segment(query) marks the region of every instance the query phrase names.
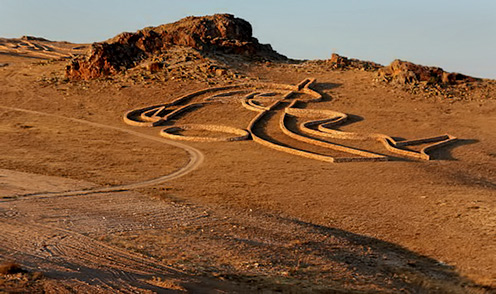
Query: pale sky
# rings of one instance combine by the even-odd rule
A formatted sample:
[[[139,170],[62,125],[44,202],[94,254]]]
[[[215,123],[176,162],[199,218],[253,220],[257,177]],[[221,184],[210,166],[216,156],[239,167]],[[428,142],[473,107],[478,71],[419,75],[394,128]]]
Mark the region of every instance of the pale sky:
[[[27,35],[39,36],[49,39],[85,43],[105,40],[123,31],[135,31],[144,27],[172,22],[189,15],[207,15],[217,13],[231,13],[252,23],[254,35],[263,43],[270,43],[278,52],[292,58],[303,59],[328,59],[333,51],[345,56],[387,64],[397,58],[421,64],[441,67],[448,71],[455,71],[479,77],[496,79],[496,0],[419,0],[415,1],[399,0],[307,0],[303,1],[249,0],[143,0],[139,1],[123,0],[0,0],[0,37],[12,38]]]

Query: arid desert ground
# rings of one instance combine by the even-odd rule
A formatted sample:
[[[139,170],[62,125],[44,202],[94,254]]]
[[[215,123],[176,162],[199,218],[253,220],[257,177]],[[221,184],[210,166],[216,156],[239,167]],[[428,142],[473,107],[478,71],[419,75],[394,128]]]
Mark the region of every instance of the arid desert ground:
[[[252,59],[245,54],[202,51],[186,45],[170,45],[157,63],[156,57],[98,77],[85,78],[84,73],[68,78],[70,58],[86,54],[91,44],[74,44],[27,37],[0,41],[0,293],[185,293],[495,293],[496,281],[496,81],[483,79],[438,89],[421,82],[415,87],[384,82],[374,67],[334,63],[329,60],[311,61]]]

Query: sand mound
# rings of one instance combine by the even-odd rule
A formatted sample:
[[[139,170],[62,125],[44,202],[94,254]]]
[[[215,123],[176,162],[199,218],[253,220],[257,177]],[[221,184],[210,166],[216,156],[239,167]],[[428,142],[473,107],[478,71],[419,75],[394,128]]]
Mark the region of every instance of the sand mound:
[[[79,44],[79,46],[66,42],[51,41],[44,38],[31,36],[23,36],[20,38],[0,38],[0,54],[7,56],[15,56],[39,59],[61,59],[68,58],[79,55],[86,49],[86,44]],[[5,66],[5,63],[0,63],[0,67]]]
[[[122,33],[107,41],[93,44],[90,51],[86,56],[73,59],[67,67],[66,74],[69,79],[90,79],[116,73],[137,66],[145,60],[164,53],[174,45],[190,47],[202,52],[216,52],[241,55],[256,59],[282,60],[287,58],[273,50],[270,45],[260,44],[257,39],[252,36],[252,26],[246,21],[228,14],[217,14],[212,16],[196,17],[187,17],[176,22],[155,27],[150,27],[140,30],[135,33]]]

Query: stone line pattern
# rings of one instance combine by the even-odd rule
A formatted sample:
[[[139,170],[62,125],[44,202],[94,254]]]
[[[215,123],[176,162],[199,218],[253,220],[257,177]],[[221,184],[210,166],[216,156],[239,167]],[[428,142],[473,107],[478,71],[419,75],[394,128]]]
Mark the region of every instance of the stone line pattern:
[[[375,140],[381,142],[385,149],[398,156],[413,159],[430,160],[429,152],[453,142],[457,139],[449,134],[428,138],[398,141],[387,135],[374,133],[368,134],[341,131],[336,128],[347,121],[348,117],[345,113],[322,109],[306,109],[297,106],[302,104],[315,103],[323,100],[323,95],[312,87],[317,80],[308,78],[296,85],[289,85],[270,83],[250,83],[203,89],[180,97],[169,103],[160,104],[132,110],[126,113],[123,118],[126,123],[133,126],[155,127],[167,124],[173,124],[176,118],[203,106],[219,103],[225,103],[225,99],[230,99],[241,96],[240,101],[244,108],[258,113],[251,121],[246,129],[242,129],[223,125],[199,124],[173,125],[162,129],[160,135],[169,139],[202,142],[225,142],[247,140],[251,139],[260,144],[273,149],[300,156],[328,162],[388,161],[389,156],[326,141],[321,138],[356,140]],[[302,142],[350,154],[350,157],[335,157],[304,150],[285,145],[259,134],[263,127],[262,122],[277,111],[283,109],[279,122],[280,130],[289,137]],[[190,136],[182,135],[181,132],[186,130],[226,133],[228,137]],[[290,129],[287,122],[292,118],[297,118],[303,120],[299,125],[298,132]],[[419,152],[405,149],[405,146],[425,145]],[[206,94],[211,95],[204,98],[200,97]]]

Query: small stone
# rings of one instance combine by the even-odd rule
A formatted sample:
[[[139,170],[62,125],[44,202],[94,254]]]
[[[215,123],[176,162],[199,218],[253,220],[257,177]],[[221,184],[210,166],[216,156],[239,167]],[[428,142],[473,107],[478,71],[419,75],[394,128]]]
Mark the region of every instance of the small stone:
[[[228,70],[219,68],[215,70],[215,75],[218,76],[226,75],[227,73],[227,71]]]
[[[155,73],[163,69],[164,66],[163,63],[159,62],[153,62],[149,64],[148,64],[147,68],[150,72],[151,73]]]

